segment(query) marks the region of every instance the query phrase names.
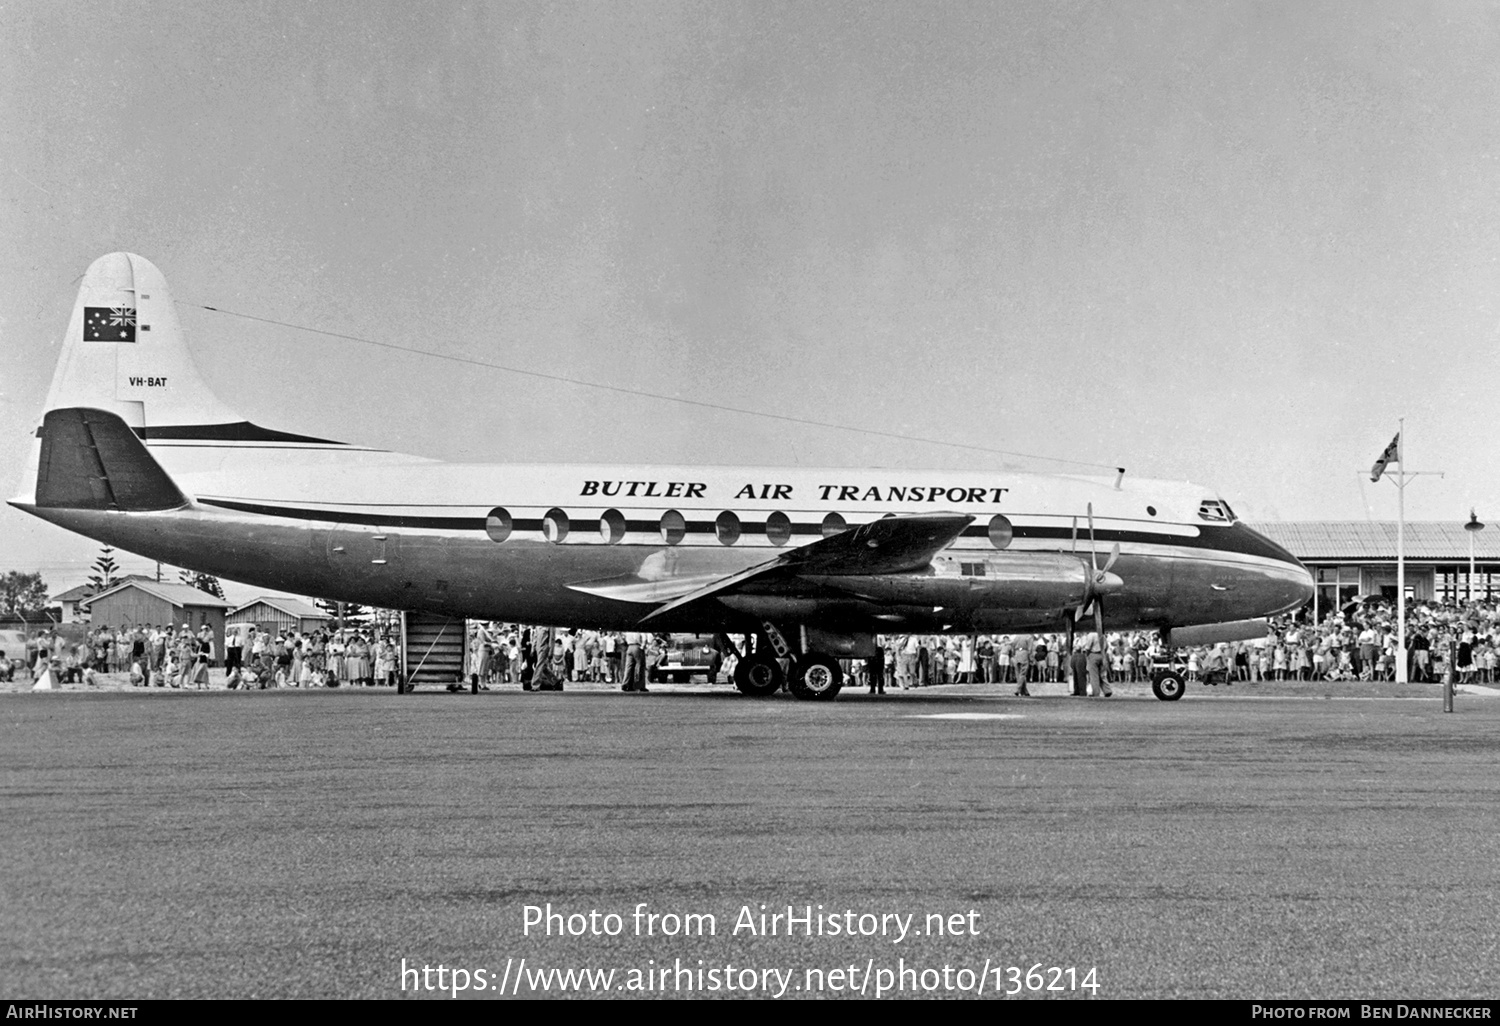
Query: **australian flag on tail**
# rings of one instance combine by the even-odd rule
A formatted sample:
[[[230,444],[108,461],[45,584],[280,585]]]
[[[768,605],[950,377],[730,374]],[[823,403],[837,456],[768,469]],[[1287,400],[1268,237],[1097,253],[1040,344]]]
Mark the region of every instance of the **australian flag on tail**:
[[[95,341],[136,342],[136,311],[134,307],[84,307],[83,341]]]
[[[1374,464],[1371,473],[1371,482],[1378,482],[1389,463],[1394,462],[1401,463],[1399,446],[1400,440],[1399,431]]]

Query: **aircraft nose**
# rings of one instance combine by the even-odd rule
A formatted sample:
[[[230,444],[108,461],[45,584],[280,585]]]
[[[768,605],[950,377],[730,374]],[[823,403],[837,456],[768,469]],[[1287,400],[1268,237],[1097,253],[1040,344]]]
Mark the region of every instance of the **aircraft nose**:
[[[1242,551],[1276,561],[1285,565],[1279,568],[1275,578],[1281,583],[1280,596],[1283,600],[1276,613],[1294,610],[1312,601],[1316,589],[1313,575],[1288,550],[1240,522],[1236,522],[1231,529],[1236,533],[1238,546]]]
[[[1313,601],[1315,590],[1314,575],[1298,562],[1298,566],[1301,571],[1301,579],[1294,584],[1296,607],[1299,608]]]

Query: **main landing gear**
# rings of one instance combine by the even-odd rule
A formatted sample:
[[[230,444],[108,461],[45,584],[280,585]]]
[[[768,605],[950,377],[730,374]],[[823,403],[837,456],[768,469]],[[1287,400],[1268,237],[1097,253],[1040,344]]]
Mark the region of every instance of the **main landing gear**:
[[[756,639],[755,652],[740,655],[734,673],[734,684],[744,694],[755,697],[769,696],[787,685],[795,697],[806,700],[830,700],[837,696],[845,681],[841,665],[833,657],[815,652],[795,655],[779,630],[768,622]],[[780,659],[790,659],[790,674],[782,670]]]
[[[789,683],[790,689],[797,698],[807,700],[830,700],[838,694],[844,684],[844,675],[838,661],[828,656],[815,653],[810,653],[799,658],[794,662]]]
[[[785,676],[779,663],[768,653],[757,653],[739,659],[734,671],[734,682],[738,690],[743,694],[754,697],[764,697],[773,694],[781,689],[785,682]]]

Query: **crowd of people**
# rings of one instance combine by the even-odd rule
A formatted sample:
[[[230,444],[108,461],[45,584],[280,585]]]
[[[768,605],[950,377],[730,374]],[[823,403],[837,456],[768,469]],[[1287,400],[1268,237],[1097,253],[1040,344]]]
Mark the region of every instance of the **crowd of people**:
[[[1090,631],[1078,634],[1070,661],[1063,634],[948,636],[893,635],[880,638],[879,679],[872,679],[870,662],[860,659],[843,661],[850,684],[877,689],[888,681],[902,690],[947,684],[990,683],[1013,686],[1023,696],[1034,683],[1072,682],[1074,693],[1109,693],[1109,684],[1150,680],[1154,666],[1174,665],[1191,682],[1228,685],[1266,681],[1393,680],[1396,675],[1395,611],[1390,603],[1365,601],[1333,612],[1318,624],[1304,614],[1272,621],[1265,638],[1166,652],[1156,632],[1109,632],[1101,646]],[[270,631],[240,624],[229,629],[222,659],[211,627],[179,626],[91,627],[71,641],[54,628],[29,635],[25,658],[0,658],[0,675],[11,676],[22,667],[38,677],[49,666],[60,681],[92,684],[101,673],[121,674],[140,687],[207,688],[210,668],[222,665],[228,688],[394,685],[401,673],[400,648],[389,634],[369,628]],[[466,670],[477,687],[512,685],[531,690],[560,690],[566,682],[604,683],[644,692],[652,670],[665,664],[674,643],[664,634],[559,629],[475,622],[469,628]],[[1500,683],[1500,603],[1412,602],[1407,611],[1408,679],[1419,682],[1449,678],[1460,683]],[[705,670],[711,683],[732,680],[737,654],[733,643],[705,639]]]
[[[228,688],[249,688],[395,684],[400,650],[390,637],[367,630],[268,631],[241,624],[229,629],[222,658],[211,626],[179,626],[92,626],[73,641],[57,630],[37,631],[28,637],[24,665],[35,679],[49,668],[60,683],[94,684],[102,673],[126,675],[133,686],[207,689],[210,668],[222,666]]]
[[[666,658],[670,647],[670,636],[652,633],[556,629],[515,624],[471,623],[469,636],[468,663],[480,688],[510,684],[529,690],[561,690],[567,681],[619,684],[624,691],[646,692],[650,668],[658,667]],[[723,661],[723,653],[715,647],[709,673],[711,681],[717,677]]]

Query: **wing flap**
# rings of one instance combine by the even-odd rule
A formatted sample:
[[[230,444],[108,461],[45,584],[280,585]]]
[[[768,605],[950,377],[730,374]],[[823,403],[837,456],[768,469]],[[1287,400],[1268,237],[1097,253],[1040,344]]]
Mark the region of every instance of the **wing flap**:
[[[580,593],[613,600],[637,603],[652,604],[669,601],[707,586],[721,579],[721,575],[696,575],[652,580],[633,575],[587,581],[568,585],[569,589]]]
[[[652,611],[641,622],[645,622],[685,606],[724,592],[757,577],[777,572],[800,576],[814,574],[833,576],[891,574],[914,570],[929,564],[936,553],[955,540],[975,518],[950,512],[886,518],[861,525],[791,551],[776,558],[706,584],[675,599]]]

